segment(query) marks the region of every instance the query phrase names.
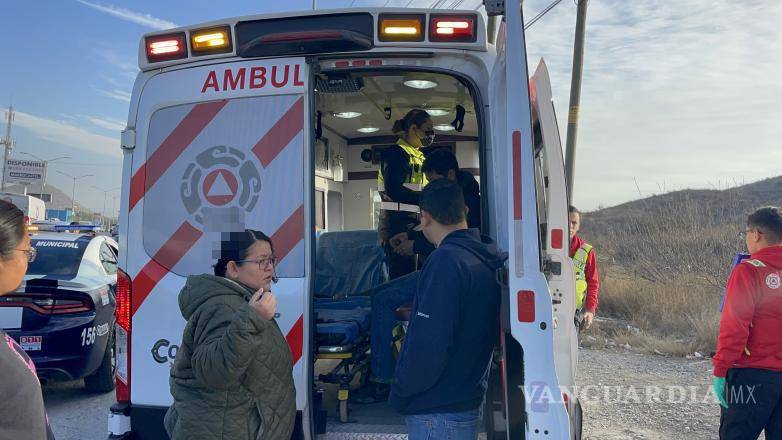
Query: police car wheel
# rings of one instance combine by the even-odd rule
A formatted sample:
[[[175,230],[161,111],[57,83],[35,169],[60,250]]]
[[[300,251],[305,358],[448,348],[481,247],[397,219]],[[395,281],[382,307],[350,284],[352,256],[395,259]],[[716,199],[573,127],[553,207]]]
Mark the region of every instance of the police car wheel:
[[[115,389],[115,382],[114,377],[116,369],[116,360],[114,338],[113,333],[107,343],[102,362],[96,371],[84,378],[85,388],[88,392],[101,393],[112,391]]]

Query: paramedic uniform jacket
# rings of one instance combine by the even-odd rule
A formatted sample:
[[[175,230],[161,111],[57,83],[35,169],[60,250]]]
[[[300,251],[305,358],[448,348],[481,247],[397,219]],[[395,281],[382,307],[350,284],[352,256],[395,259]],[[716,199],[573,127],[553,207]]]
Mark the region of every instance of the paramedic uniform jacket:
[[[420,276],[409,327],[396,369],[389,402],[395,409],[404,414],[452,413],[474,410],[480,406],[485,395],[488,371],[499,328],[500,287],[495,280],[495,271],[504,264],[489,238],[480,236],[479,231],[472,229],[451,232],[425,262]]]
[[[595,313],[598,303],[598,293],[599,287],[598,268],[596,254],[594,247],[589,253],[586,263],[585,272],[585,280],[587,283],[587,288],[584,301],[584,310]],[[570,257],[573,258],[578,250],[585,244],[585,241],[577,235],[571,240],[570,249]]]
[[[782,371],[782,288],[780,281],[782,274],[782,246],[772,246],[756,252],[735,267],[728,280],[725,303],[723,308],[719,334],[717,352],[713,359],[714,376],[725,377],[729,368],[752,368],[776,371]]]
[[[227,278],[209,275],[189,276],[179,296],[179,304],[183,317],[187,320],[181,346],[170,374],[170,388],[174,401],[165,418],[165,428],[172,440],[230,439],[234,440],[289,439],[294,428],[296,412],[291,351],[276,321],[262,319],[247,303],[253,291]]]

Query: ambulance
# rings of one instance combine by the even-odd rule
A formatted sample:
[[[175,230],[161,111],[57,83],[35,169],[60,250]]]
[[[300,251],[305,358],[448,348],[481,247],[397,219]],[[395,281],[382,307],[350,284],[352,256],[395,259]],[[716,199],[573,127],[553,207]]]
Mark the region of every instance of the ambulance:
[[[482,430],[487,439],[580,439],[581,409],[574,391],[577,350],[574,271],[569,255],[567,204],[563,157],[546,65],[541,61],[532,76],[528,71],[520,0],[490,1],[474,10],[384,8],[317,10],[234,18],[147,34],[140,40],[139,73],[133,89],[127,126],[122,134],[123,176],[116,328],[116,402],[109,411],[109,439],[166,439],[162,418],[171,403],[169,376],[185,326],[176,298],[188,275],[210,273],[224,233],[254,228],[272,236],[276,255],[278,322],[293,355],[297,413],[294,439],[406,439],[404,419],[384,404],[358,405],[349,399],[366,370],[366,329],[360,326],[350,341],[323,342],[317,304],[355,294],[360,284],[384,282],[383,260],[377,257],[376,226],[382,202],[377,183],[378,157],[384,147],[395,144],[392,123],[415,107],[430,113],[436,132],[435,147],[451,149],[462,168],[481,182],[482,232],[494,238],[508,259],[497,275],[503,294],[495,360],[492,364]]]

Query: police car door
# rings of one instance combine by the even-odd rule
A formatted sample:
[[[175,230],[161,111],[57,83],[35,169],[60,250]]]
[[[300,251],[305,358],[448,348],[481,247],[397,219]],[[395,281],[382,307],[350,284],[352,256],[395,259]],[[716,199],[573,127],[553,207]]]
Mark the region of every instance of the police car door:
[[[547,282],[541,267],[541,254],[538,229],[528,74],[520,0],[506,0],[504,17],[497,40],[497,57],[490,82],[490,111],[493,149],[490,153],[494,165],[495,187],[499,198],[496,203],[498,241],[508,251],[507,272],[508,289],[503,300],[502,332],[504,401],[506,410],[507,439],[569,439],[568,415],[562,402],[555,368],[552,299]]]
[[[296,398],[299,410],[306,404],[306,362],[302,360],[307,322],[308,242],[311,177],[309,171],[309,68],[303,57],[246,61],[153,71],[143,85],[138,111],[129,196],[129,231],[141,231],[140,236],[129,237],[127,272],[133,281],[132,302],[131,399],[135,405],[168,406],[171,402],[168,379],[185,324],[179,309],[177,295],[189,275],[212,273],[220,243],[228,232],[257,229],[272,237],[280,282],[272,287],[278,306],[277,321],[293,353],[295,386],[302,391]]]

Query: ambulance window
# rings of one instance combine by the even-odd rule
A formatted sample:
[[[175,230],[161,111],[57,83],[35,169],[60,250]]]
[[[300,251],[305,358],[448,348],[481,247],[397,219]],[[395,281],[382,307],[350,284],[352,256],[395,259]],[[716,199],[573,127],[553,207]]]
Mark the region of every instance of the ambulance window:
[[[304,275],[304,174],[303,123],[304,107],[302,95],[279,95],[187,104],[160,109],[153,114],[149,122],[144,179],[142,241],[148,255],[166,269],[183,276],[210,272],[219,254],[220,243],[227,233],[249,229],[259,230],[272,237],[279,264],[277,271],[278,277],[300,277]]]

